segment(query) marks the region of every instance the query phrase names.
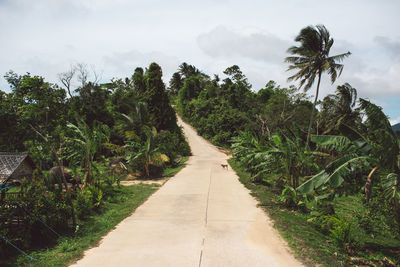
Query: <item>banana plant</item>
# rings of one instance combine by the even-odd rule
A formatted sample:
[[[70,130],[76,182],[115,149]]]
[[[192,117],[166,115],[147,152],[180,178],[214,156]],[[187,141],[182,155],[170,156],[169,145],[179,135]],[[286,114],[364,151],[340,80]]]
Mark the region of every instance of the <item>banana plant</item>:
[[[371,190],[372,178],[379,168],[383,168],[393,173],[390,179],[398,178],[399,168],[398,164],[399,148],[397,139],[386,116],[379,107],[364,99],[360,99],[360,108],[367,116],[364,126],[367,133],[364,135],[348,126],[347,127],[351,133],[352,139],[345,136],[321,136],[313,135],[311,141],[316,143],[318,148],[327,151],[335,152],[340,156],[327,165],[323,171],[319,172],[297,188],[298,193],[307,194],[313,192],[317,189],[328,185],[334,188],[338,187],[344,182],[344,178],[353,172],[357,170],[368,168],[369,172],[364,187],[366,201],[368,201],[371,195]],[[398,188],[398,182],[395,187]]]
[[[240,133],[239,136],[232,139],[233,143],[232,148],[234,156],[247,166],[255,176],[253,176],[256,180],[260,180],[260,178],[272,173],[282,173],[286,177],[288,186],[297,187],[299,184],[299,177],[310,169],[311,167],[313,153],[305,151],[301,139],[294,134],[292,138],[286,136],[281,132],[274,134],[263,144],[255,137],[249,133]]]
[[[377,162],[377,159],[370,155],[371,148],[368,143],[361,141],[352,141],[348,138],[344,136],[327,136],[329,135],[322,136],[312,135],[311,138],[312,142],[317,144],[319,150],[326,151],[335,152],[340,155],[339,157],[327,165],[324,170],[321,171],[299,186],[296,190],[301,194],[308,194],[313,192],[317,189],[328,185],[334,188],[339,187],[344,181],[346,176],[355,171],[366,166],[370,166]],[[321,153],[318,155],[327,157],[331,155],[327,153]]]

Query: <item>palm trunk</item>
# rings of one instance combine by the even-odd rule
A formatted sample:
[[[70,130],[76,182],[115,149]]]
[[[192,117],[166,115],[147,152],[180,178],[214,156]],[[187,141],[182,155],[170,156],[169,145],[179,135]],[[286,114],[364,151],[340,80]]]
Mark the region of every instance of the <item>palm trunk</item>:
[[[372,169],[367,178],[367,180],[364,187],[365,194],[365,198],[368,203],[369,200],[371,195],[371,191],[372,177],[375,172],[379,167],[378,165]]]
[[[310,135],[311,135],[312,126],[314,118],[315,111],[315,107],[318,99],[319,91],[321,76],[321,71],[320,71],[318,76],[318,80],[316,92],[315,99],[314,101],[311,115],[308,130],[307,137],[305,150],[309,150]]]

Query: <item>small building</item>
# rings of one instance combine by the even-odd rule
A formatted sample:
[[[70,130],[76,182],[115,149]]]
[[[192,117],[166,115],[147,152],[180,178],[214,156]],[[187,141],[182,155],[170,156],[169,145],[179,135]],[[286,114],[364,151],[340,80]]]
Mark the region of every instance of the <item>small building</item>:
[[[11,183],[21,183],[22,179],[25,178],[29,179],[32,178],[33,172],[35,168],[35,164],[34,163],[27,153],[14,152],[0,152],[0,184]]]

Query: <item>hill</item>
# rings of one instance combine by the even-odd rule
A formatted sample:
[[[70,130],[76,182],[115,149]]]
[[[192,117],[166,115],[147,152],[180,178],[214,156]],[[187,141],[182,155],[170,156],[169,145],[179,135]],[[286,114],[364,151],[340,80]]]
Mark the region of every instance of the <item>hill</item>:
[[[392,125],[392,129],[396,132],[396,131],[400,131],[400,123],[396,123],[398,124]]]

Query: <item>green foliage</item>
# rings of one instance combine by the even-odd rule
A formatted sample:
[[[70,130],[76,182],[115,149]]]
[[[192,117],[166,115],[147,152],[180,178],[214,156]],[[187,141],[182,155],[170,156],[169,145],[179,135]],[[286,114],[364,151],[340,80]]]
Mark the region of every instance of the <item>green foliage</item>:
[[[166,155],[161,153],[154,140],[157,135],[157,131],[153,128],[154,129],[147,129],[145,132],[146,136],[146,140],[143,145],[139,143],[135,142],[127,142],[126,147],[127,151],[126,156],[128,163],[134,166],[142,165],[146,176],[147,177],[159,175],[162,171],[162,168],[156,168],[159,167],[163,167],[164,163],[170,162],[170,158]]]
[[[72,118],[79,116],[80,120],[83,119],[85,123],[92,127],[95,121],[100,122],[107,125],[113,125],[113,118],[111,113],[108,107],[108,101],[109,101],[111,92],[104,86],[98,84],[94,84],[90,82],[84,86],[75,90],[80,94],[69,99],[70,104],[72,108],[69,115]]]
[[[85,184],[92,184],[92,164],[103,143],[107,142],[109,137],[109,128],[105,125],[96,122],[93,124],[93,128],[90,128],[84,121],[78,122],[78,126],[70,123],[66,125],[70,131],[66,133],[65,140],[66,145],[65,150],[66,159],[76,166],[78,164],[85,169]]]
[[[286,185],[296,188],[298,186],[300,176],[305,175],[309,170],[313,168],[311,161],[313,154],[304,152],[302,142],[298,139],[294,141],[290,138],[279,133],[273,135],[263,144],[249,134],[243,134],[233,139],[233,143],[232,147],[234,156],[240,159],[249,169],[253,173],[257,181],[261,181],[263,176],[276,173],[282,174],[286,179]]]
[[[7,94],[2,91],[0,101],[0,134],[0,150],[5,151],[21,151],[26,150],[23,142],[30,141],[40,141],[30,127],[40,128],[51,134],[56,130],[57,126],[61,125],[65,125],[67,107],[65,102],[66,92],[57,86],[44,81],[43,77],[35,76],[28,74],[21,76],[11,71],[5,74],[5,78],[9,83],[12,91]]]
[[[256,94],[250,91],[251,86],[238,66],[234,66],[227,68],[224,72],[228,77],[224,79],[222,84],[219,83],[219,77],[215,75],[213,80],[209,76],[198,71],[183,71],[187,74],[194,73],[190,75],[182,75],[183,79],[183,84],[178,93],[177,104],[177,109],[183,118],[193,124],[197,129],[199,134],[210,139],[215,144],[226,147],[230,145],[231,138],[237,135],[240,130],[251,129],[257,129],[258,125],[253,118],[260,110],[262,106],[258,100]],[[191,68],[186,63],[181,65],[182,69]]]
[[[180,128],[180,132],[175,132],[163,131],[157,134],[154,138],[154,142],[160,153],[166,155],[170,160],[173,164],[178,158],[182,156],[186,156],[190,155],[190,148],[188,144],[185,140],[183,133]]]
[[[44,249],[34,250],[29,251],[29,255],[35,258],[37,262],[30,263],[28,259],[23,255],[19,255],[10,259],[10,254],[7,255],[7,263],[12,266],[26,266],[26,265],[38,267],[49,266],[69,266],[81,258],[84,251],[94,246],[110,231],[124,219],[131,214],[139,206],[157,189],[153,185],[149,185],[139,184],[141,185],[126,186],[119,188],[114,193],[112,200],[105,202],[101,209],[91,215],[86,217],[84,221],[80,221],[79,229],[72,234],[66,235],[60,238],[54,243]]]
[[[150,119],[158,131],[163,130],[175,130],[177,126],[176,121],[176,117],[175,113],[170,104],[168,96],[165,90],[165,86],[162,79],[162,71],[160,66],[155,63],[151,63],[144,77],[146,83],[146,92],[143,94],[145,102],[147,102],[148,106],[148,110],[150,115]]]
[[[86,186],[83,190],[79,191],[76,197],[76,201],[75,202],[77,215],[79,219],[84,219],[88,216],[94,211],[99,209],[101,206],[103,202],[103,191],[99,188],[95,186],[91,185]]]
[[[175,114],[169,102],[162,79],[162,72],[159,66],[153,62],[145,73],[142,68],[137,68],[131,78],[114,79],[104,85],[82,80],[80,88],[71,88],[71,84],[66,85],[70,97],[66,99],[66,92],[55,85],[45,82],[44,78],[28,74],[21,76],[13,72],[6,73],[6,79],[12,88],[10,93],[0,92],[0,151],[27,151],[38,169],[34,172],[40,175],[40,182],[25,183],[21,188],[19,195],[3,191],[6,195],[5,201],[0,204],[0,233],[22,248],[42,247],[57,237],[45,224],[61,234],[71,231],[72,214],[75,209],[80,224],[90,219],[96,212],[100,212],[108,201],[116,202],[127,199],[118,186],[122,175],[126,174],[126,168],[119,172],[104,165],[105,158],[113,156],[124,156],[127,150],[148,155],[136,162],[133,171],[148,169],[149,173],[162,173],[164,166],[173,166],[176,158],[190,154],[190,150],[181,130],[177,125]],[[67,191],[60,176],[50,177],[48,170],[56,164],[62,164],[71,168],[73,173],[80,173],[86,183],[81,190],[77,185],[67,184]],[[158,128],[159,136],[149,141],[147,129]],[[15,218],[20,220],[19,228],[9,227]],[[11,252],[9,247],[4,251],[5,244],[1,244],[1,254]],[[65,245],[61,253],[70,251],[70,246]]]
[[[323,132],[324,135],[329,134],[338,134],[340,133],[345,134],[345,129],[343,129],[343,126],[349,126],[354,129],[357,129],[361,124],[361,116],[359,107],[354,109],[357,101],[357,93],[356,89],[346,82],[345,84],[337,87],[335,95],[329,95],[325,97],[321,104],[321,110],[318,115],[317,119],[319,126],[319,131]]]
[[[307,212],[307,208],[306,204],[307,202],[307,198],[303,196],[298,194],[296,190],[292,187],[286,185],[281,194],[279,200],[281,202],[287,207],[292,208],[300,208],[302,211]]]
[[[18,246],[22,248],[27,248],[33,245],[46,244],[58,237],[53,231],[60,233],[66,232],[68,228],[68,221],[71,216],[70,208],[66,202],[66,193],[57,190],[53,191],[49,191],[42,180],[37,179],[32,181],[23,180],[19,193],[6,193],[5,201],[0,204],[0,234],[6,237]],[[0,243],[0,251],[10,252],[10,248],[6,244]]]
[[[318,228],[323,232],[329,235],[341,249],[343,249],[353,243],[354,243],[354,239],[351,236],[351,223],[344,218],[340,218],[336,215],[320,215],[310,218],[308,221]]]

